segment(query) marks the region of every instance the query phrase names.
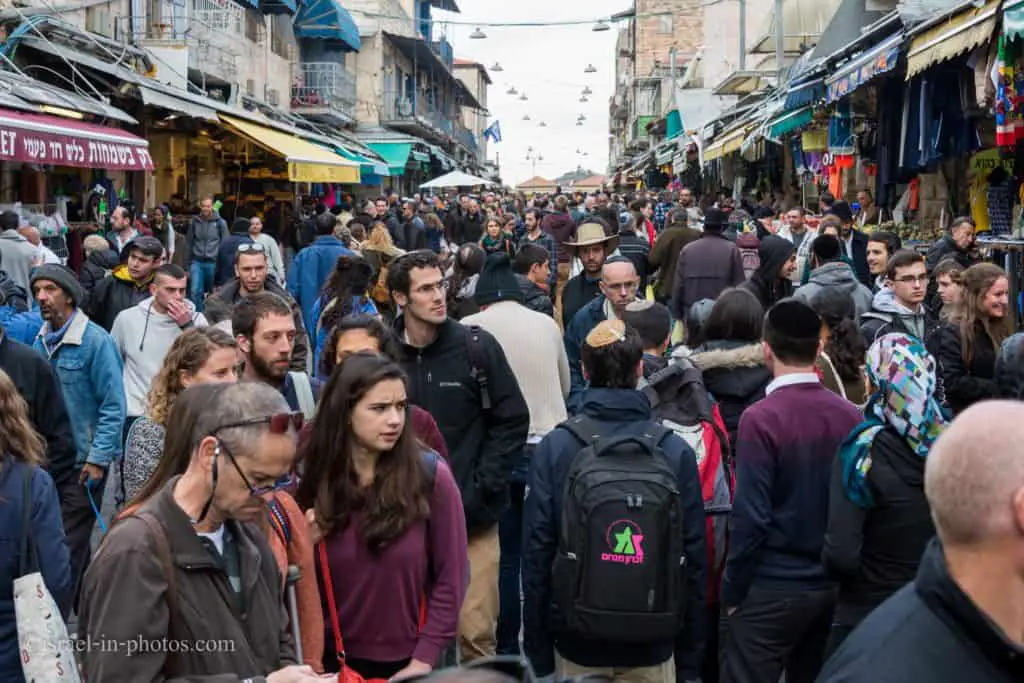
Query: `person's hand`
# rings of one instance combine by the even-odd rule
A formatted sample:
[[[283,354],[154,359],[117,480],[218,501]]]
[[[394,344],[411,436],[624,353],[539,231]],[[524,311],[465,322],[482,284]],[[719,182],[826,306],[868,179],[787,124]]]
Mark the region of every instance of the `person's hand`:
[[[184,302],[172,301],[167,304],[167,314],[177,323],[179,327],[184,327],[192,323],[192,312]]]
[[[432,666],[416,659],[412,659],[408,665],[390,678],[389,683],[395,683],[405,679],[418,677],[428,675],[432,670]]]
[[[311,681],[319,681],[321,679],[309,665],[294,665],[282,668],[269,674],[266,678],[266,683],[307,683]]]
[[[79,478],[79,483],[83,485],[92,486],[89,482],[97,482],[102,480],[106,470],[101,466],[89,463],[86,463],[82,468]]]
[[[316,518],[316,514],[314,509],[310,509],[306,511],[306,519],[310,534],[312,544],[315,544],[322,540],[323,534],[322,530]]]

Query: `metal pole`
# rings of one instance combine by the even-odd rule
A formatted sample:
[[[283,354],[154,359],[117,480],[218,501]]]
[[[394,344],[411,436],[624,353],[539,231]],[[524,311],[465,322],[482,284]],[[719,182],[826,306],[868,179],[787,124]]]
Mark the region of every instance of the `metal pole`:
[[[782,76],[784,52],[784,43],[785,37],[784,30],[783,7],[783,0],[775,0],[776,38],[776,68],[777,72],[776,79],[776,83],[780,83]]]
[[[739,0],[739,71],[744,71],[746,62],[746,0]]]

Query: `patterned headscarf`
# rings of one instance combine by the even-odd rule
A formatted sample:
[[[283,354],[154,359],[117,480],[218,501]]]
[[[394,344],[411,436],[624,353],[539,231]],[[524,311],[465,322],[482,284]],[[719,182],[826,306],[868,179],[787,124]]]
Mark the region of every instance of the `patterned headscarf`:
[[[877,391],[871,398],[865,412],[866,420],[853,431],[840,448],[844,472],[844,484],[848,498],[860,507],[871,507],[873,500],[866,480],[871,467],[871,446],[876,435],[887,425],[902,436],[910,448],[921,458],[926,457],[935,441],[948,424],[947,419],[935,397],[936,376],[934,359],[917,339],[904,334],[888,334],[875,341],[867,353],[866,373]]]

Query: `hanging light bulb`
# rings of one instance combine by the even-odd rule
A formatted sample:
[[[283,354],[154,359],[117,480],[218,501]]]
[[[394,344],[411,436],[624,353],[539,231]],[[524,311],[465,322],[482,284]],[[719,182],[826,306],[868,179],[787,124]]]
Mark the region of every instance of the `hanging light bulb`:
[[[539,127],[547,127],[547,126],[546,122],[542,121],[539,123]]]
[[[593,64],[588,64],[586,68],[584,69],[584,73],[596,73],[597,71],[596,67],[593,66]]]
[[[584,121],[586,120],[586,116],[585,115],[581,113],[578,118],[578,121]]]
[[[583,126],[583,121],[577,119],[576,126]]]
[[[531,119],[531,118],[528,114],[524,114],[522,121],[530,121]]]
[[[585,103],[589,102],[589,99],[585,96],[581,96],[578,102]]]
[[[474,31],[469,36],[470,39],[479,40],[487,38],[486,34],[482,31],[480,27],[476,27]]]
[[[609,24],[602,20],[600,20],[593,25],[592,31],[597,32],[605,32],[611,30]]]
[[[513,96],[518,94],[518,90],[513,86],[511,86],[508,90],[506,94],[511,95]]]
[[[581,94],[585,96],[593,94],[592,90],[589,86],[585,86]]]
[[[517,98],[521,101],[527,101],[528,99],[528,97],[524,90],[524,92],[519,96],[521,97]]]
[[[494,72],[501,72],[503,71],[503,67],[501,66],[499,62],[495,62],[495,64],[491,67],[491,71]]]

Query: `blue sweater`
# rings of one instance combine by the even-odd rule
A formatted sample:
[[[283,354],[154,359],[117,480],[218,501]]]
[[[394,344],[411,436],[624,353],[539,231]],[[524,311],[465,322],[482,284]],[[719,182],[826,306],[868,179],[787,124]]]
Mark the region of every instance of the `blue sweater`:
[[[855,406],[815,382],[780,387],[745,411],[739,422],[736,451],[736,489],[729,525],[730,531],[729,550],[722,590],[722,600],[728,608],[742,603],[752,585],[790,591],[815,590],[830,585],[820,560],[827,525],[829,485],[832,462],[841,443],[862,418]]]

